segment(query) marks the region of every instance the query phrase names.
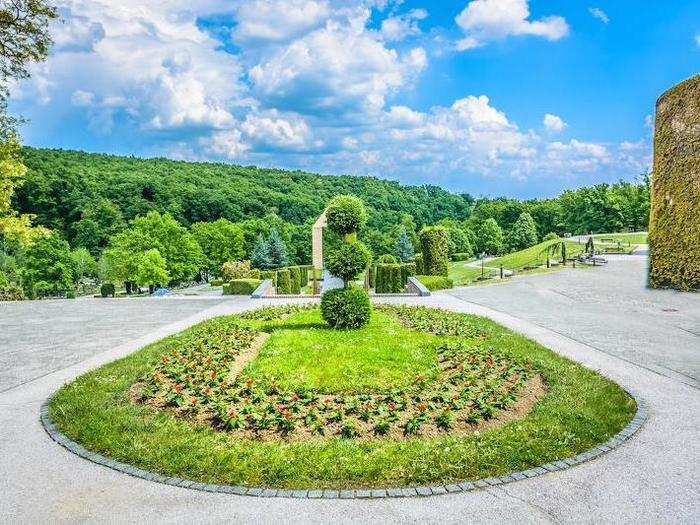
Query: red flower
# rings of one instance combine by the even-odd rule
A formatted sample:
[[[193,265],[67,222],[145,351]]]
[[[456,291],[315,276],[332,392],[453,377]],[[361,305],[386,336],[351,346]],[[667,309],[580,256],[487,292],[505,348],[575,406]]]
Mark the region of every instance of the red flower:
[[[183,385],[179,383],[178,383],[174,385],[174,390],[178,393],[180,393],[182,391],[183,387]]]
[[[396,408],[396,403],[392,401],[387,404],[387,408],[391,411],[394,411]]]

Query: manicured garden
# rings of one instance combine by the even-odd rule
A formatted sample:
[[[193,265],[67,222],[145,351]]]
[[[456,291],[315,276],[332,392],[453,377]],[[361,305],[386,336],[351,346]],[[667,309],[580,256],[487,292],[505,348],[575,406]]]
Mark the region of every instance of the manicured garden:
[[[425,308],[391,306],[375,307],[367,324],[354,330],[336,330],[325,324],[317,306],[277,306],[207,321],[84,375],[60,390],[50,402],[50,415],[62,432],[88,449],[155,472],[207,482],[280,487],[329,487],[396,486],[480,478],[530,467],[575,454],[604,441],[624,427],[635,411],[634,401],[614,383],[484,318]]]

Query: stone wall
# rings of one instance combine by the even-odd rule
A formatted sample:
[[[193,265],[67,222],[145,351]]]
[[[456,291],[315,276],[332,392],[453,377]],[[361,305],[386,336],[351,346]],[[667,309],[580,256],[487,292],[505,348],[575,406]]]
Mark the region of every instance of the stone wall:
[[[649,230],[650,264],[649,273],[649,284],[653,287],[670,287],[684,290],[700,288],[700,74],[669,89],[657,100],[651,199],[651,212]]]

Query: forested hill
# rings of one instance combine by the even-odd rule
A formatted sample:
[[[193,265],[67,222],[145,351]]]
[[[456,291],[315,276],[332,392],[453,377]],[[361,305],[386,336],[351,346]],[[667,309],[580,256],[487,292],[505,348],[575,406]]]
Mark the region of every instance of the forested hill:
[[[470,207],[469,200],[434,186],[405,186],[395,182],[369,177],[343,176],[325,176],[297,171],[236,166],[227,164],[175,161],[161,158],[149,159],[27,147],[22,150],[28,172],[25,183],[16,193],[16,206],[19,211],[37,215],[37,223],[62,232],[70,240],[73,235],[72,225],[80,220],[86,210],[107,199],[116,205],[123,219],[129,220],[152,209],[169,213],[185,226],[201,221],[212,221],[222,217],[234,222],[275,213],[285,221],[298,225],[317,217],[331,196],[341,193],[352,193],[363,199],[371,212],[369,226],[380,230],[401,222],[402,214],[410,214],[417,225],[434,223],[443,218],[467,219]]]

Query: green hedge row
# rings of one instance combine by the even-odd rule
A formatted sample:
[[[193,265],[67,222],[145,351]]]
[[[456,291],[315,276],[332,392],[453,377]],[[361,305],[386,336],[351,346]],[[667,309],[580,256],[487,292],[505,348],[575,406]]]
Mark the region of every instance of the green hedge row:
[[[408,277],[415,274],[416,268],[415,263],[402,263],[400,264],[378,264],[374,270],[374,283],[375,293],[400,293],[404,292]]]
[[[235,279],[223,285],[223,295],[250,295],[263,282],[258,279]]]
[[[429,226],[423,228],[419,234],[422,256],[422,269],[426,275],[439,275],[447,277],[449,260],[448,249],[448,234],[446,228],[439,226]]]
[[[466,261],[472,258],[472,254],[471,254],[467,252],[462,252],[464,253],[455,253],[451,255],[451,260],[454,261]]]
[[[309,271],[313,268],[308,265],[302,265],[300,266],[293,266],[271,271],[261,273],[262,279],[271,279],[277,291],[277,295],[296,295],[301,293],[301,289],[309,284]]]
[[[417,278],[425,287],[432,291],[453,288],[453,281],[446,277],[442,276],[422,275],[418,275]]]

